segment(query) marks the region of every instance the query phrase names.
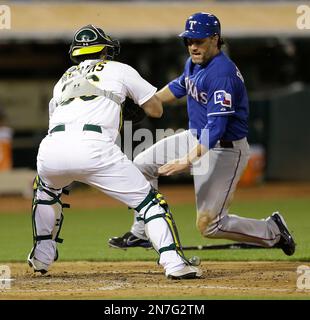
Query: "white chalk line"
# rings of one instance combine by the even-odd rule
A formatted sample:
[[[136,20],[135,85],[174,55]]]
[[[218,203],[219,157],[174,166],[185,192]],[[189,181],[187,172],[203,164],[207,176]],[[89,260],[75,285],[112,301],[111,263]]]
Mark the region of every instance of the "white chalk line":
[[[275,288],[253,287],[242,287],[222,286],[215,286],[207,285],[201,286],[199,285],[194,287],[192,286],[182,286],[182,288],[191,288],[206,289],[225,290],[230,290],[249,291],[260,291],[279,292],[292,292],[296,290],[291,289],[284,289],[278,288],[280,289]],[[171,286],[163,286],[166,288],[171,288]]]
[[[12,289],[12,288],[4,290],[0,290],[0,293],[3,292],[9,293],[7,292],[14,293],[27,293],[42,292],[42,293],[46,292],[50,293],[53,292],[57,293],[58,292],[89,292],[104,291],[108,291],[122,289],[124,288],[121,286],[111,286],[107,287],[91,288],[84,289],[80,288],[72,289]]]
[[[12,293],[32,293],[37,292],[35,293],[43,292],[41,293],[48,292],[86,292],[107,291],[129,289],[138,289],[131,286],[126,285],[122,284],[122,285],[109,286],[105,287],[91,288],[82,288],[70,289],[72,288],[64,289],[16,289],[12,288],[4,290],[0,290],[0,292],[4,291]],[[255,292],[259,291],[276,292],[288,292],[286,293],[302,292],[296,289],[273,288],[257,287],[244,287],[222,286],[216,286],[208,285],[200,286],[202,285],[194,286],[187,286],[182,285],[182,288],[191,289],[196,288],[194,289],[221,290],[226,290],[251,291]],[[163,288],[172,289],[180,289],[180,287],[178,286],[162,285],[158,286],[154,285],[148,285],[147,288],[155,288],[159,289]]]
[[[9,278],[5,279],[7,278],[0,278],[0,282],[12,282],[16,280],[17,279]]]

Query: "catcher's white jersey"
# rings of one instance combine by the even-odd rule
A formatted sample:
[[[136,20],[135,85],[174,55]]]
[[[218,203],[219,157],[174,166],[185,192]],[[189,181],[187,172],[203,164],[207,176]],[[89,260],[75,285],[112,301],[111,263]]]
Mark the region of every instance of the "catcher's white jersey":
[[[131,98],[136,104],[141,105],[150,99],[155,93],[157,89],[141,77],[137,71],[129,65],[122,63],[113,61],[91,60],[85,60],[77,66],[69,68],[55,86],[52,99],[49,106],[50,118],[49,130],[60,124],[83,124],[87,123],[97,125],[106,129],[105,133],[109,135],[113,141],[116,139],[120,123],[121,105],[127,97]]]
[[[115,143],[118,132],[120,121],[121,103],[129,96],[136,104],[142,105],[155,95],[156,89],[141,77],[132,67],[118,62],[86,60],[78,66],[70,68],[63,76],[55,86],[53,97],[50,103],[50,118],[49,133],[42,141],[39,148],[37,159],[37,169],[39,177],[44,184],[44,190],[39,188],[36,197],[40,200],[47,200],[58,199],[63,187],[77,181],[96,188],[132,208],[140,206],[146,200],[152,186]],[[166,210],[158,204],[154,205],[148,200],[141,210],[141,217],[152,220],[145,227],[145,232],[154,244],[154,248],[169,248],[174,241],[172,234],[166,222],[162,217]],[[60,229],[59,222],[62,213],[61,206],[52,205],[48,203],[43,205],[38,202],[34,209],[36,234],[41,235],[55,234]],[[52,238],[38,241],[32,251],[36,259],[47,266],[54,262],[56,253],[56,240]],[[169,250],[161,253],[159,262],[165,269],[166,275],[185,268],[185,263],[176,250]],[[93,130],[96,126],[100,126],[100,130]],[[153,215],[161,219],[151,219]]]

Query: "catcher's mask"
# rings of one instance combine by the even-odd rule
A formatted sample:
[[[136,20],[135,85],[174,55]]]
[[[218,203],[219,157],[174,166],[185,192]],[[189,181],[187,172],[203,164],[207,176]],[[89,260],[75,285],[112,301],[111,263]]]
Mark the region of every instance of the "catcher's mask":
[[[105,56],[107,60],[113,60],[115,56],[119,54],[120,50],[120,44],[118,40],[114,40],[109,36],[105,34],[103,30],[93,25],[90,24],[79,29],[75,34],[69,51],[70,59],[77,64],[80,60],[75,58],[85,55],[90,55],[102,52],[102,50],[106,49]]]

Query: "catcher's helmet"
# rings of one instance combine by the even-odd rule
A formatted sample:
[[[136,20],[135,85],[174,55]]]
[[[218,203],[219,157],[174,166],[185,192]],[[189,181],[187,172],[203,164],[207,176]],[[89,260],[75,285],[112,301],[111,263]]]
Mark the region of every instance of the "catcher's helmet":
[[[219,19],[215,16],[209,13],[200,12],[192,15],[186,20],[185,31],[178,35],[181,37],[186,38],[200,39],[209,37],[215,35],[219,35],[221,38],[221,27]]]
[[[83,27],[76,31],[69,51],[70,57],[72,61],[77,63],[79,61],[75,57],[97,53],[101,52],[105,48],[107,49],[105,55],[108,60],[113,60],[115,56],[119,54],[120,50],[120,45],[118,40],[114,40],[109,36],[105,34],[103,30],[93,25],[89,24],[89,25]]]

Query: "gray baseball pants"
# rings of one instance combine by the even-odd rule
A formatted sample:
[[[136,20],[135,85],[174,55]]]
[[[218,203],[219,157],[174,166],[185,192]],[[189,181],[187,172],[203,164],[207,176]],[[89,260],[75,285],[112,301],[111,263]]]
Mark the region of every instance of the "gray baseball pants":
[[[224,148],[220,147],[219,143],[212,149],[207,154],[202,160],[195,165],[192,171],[194,182],[197,213],[196,226],[203,237],[225,239],[241,242],[260,245],[264,247],[271,247],[279,241],[280,237],[280,233],[278,228],[274,221],[269,218],[260,220],[242,217],[229,213],[229,208],[231,203],[239,180],[247,164],[249,157],[249,146],[246,138],[233,142],[233,148]],[[150,182],[154,188],[158,189],[158,168],[169,161],[175,159],[180,158],[190,151],[198,142],[196,138],[195,138],[189,130],[173,135],[161,140],[134,158],[134,163]],[[146,239],[144,231],[144,226],[135,219],[131,231],[135,235],[140,238]]]

